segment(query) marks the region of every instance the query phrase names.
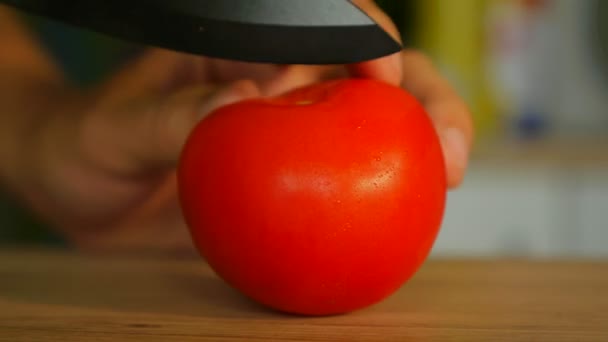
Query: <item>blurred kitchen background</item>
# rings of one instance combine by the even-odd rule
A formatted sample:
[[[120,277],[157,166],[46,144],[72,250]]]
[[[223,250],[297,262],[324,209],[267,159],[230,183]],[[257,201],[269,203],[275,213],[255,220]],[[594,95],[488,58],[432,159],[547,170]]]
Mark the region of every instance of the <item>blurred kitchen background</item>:
[[[545,258],[578,257],[608,258],[608,1],[603,0],[385,0],[380,2],[402,29],[405,45],[426,51],[469,103],[473,111],[477,134],[477,139],[466,181],[460,189],[450,193],[444,224],[433,253],[437,256],[495,257],[500,256]],[[131,50],[128,45],[100,36],[75,30],[59,31],[51,22],[31,21],[63,60],[67,71],[80,82],[91,82]],[[7,201],[1,201],[0,211],[15,213],[0,222],[0,241],[45,242],[61,243],[61,239],[51,234],[39,223],[29,217],[26,212]],[[82,50],[94,51],[95,58],[83,58]]]

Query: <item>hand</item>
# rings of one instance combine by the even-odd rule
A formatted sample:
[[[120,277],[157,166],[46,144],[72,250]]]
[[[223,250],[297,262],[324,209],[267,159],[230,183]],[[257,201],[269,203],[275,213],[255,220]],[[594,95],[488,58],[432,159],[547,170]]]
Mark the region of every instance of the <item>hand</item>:
[[[433,65],[431,60],[425,54],[412,50],[406,51],[378,60],[351,66],[351,73],[357,75],[380,79],[396,85],[400,85],[419,99],[432,119],[442,143],[443,150],[447,165],[448,185],[453,189],[461,185],[466,172],[470,150],[472,146],[474,133],[472,118],[468,107],[446,80]],[[386,14],[371,0],[354,0],[362,8],[396,39],[399,40],[399,32]]]
[[[428,58],[417,52],[409,51],[373,61],[349,66],[285,66],[252,64],[194,57],[162,50],[150,50],[98,87],[85,92],[72,92],[58,96],[37,124],[37,134],[28,142],[22,165],[27,165],[20,174],[21,193],[37,212],[56,226],[75,246],[91,250],[119,249],[128,250],[194,251],[191,240],[181,216],[177,196],[174,169],[182,147],[190,131],[204,116],[217,107],[252,97],[276,95],[294,88],[328,79],[351,76],[376,78],[403,87],[419,98],[432,117],[442,141],[447,162],[449,183],[452,188],[457,187],[463,179],[472,137],[472,126],[467,107],[433,67]],[[370,1],[361,1],[361,6],[397,37],[397,31],[388,18]]]
[[[292,66],[284,70],[283,74],[267,87],[266,93],[272,95],[288,90],[298,85],[305,85],[330,78],[354,76],[374,78],[402,87],[419,99],[427,111],[434,123],[438,134],[441,140],[447,168],[448,184],[450,189],[458,188],[464,180],[468,163],[469,153],[473,143],[474,130],[471,115],[467,105],[434,66],[429,57],[419,51],[411,50],[406,50],[400,53],[368,62],[351,65],[344,67],[318,67]],[[354,2],[373,18],[390,34],[397,40],[400,40],[400,33],[388,16],[371,0],[354,0]],[[229,65],[222,66],[229,69]]]
[[[19,165],[8,177],[16,190],[33,210],[56,228],[75,246],[86,250],[163,251],[194,251],[189,234],[182,219],[176,192],[175,167],[183,145],[191,129],[207,114],[217,107],[252,97],[277,94],[320,79],[323,75],[333,73],[335,68],[306,68],[242,63],[202,58],[157,49],[146,52],[98,87],[84,91],[69,89],[47,89],[43,108],[27,125],[27,134],[18,134],[20,150],[15,165]]]

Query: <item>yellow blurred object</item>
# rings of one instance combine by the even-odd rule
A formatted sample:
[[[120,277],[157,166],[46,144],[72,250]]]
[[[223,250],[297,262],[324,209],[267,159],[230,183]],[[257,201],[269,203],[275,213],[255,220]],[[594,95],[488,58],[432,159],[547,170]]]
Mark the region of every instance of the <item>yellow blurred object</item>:
[[[416,45],[420,47],[431,56],[442,72],[452,83],[469,104],[473,112],[474,121],[478,138],[483,140],[495,138],[499,131],[500,109],[486,72],[487,31],[485,27],[485,15],[487,7],[495,0],[417,0],[416,5]]]

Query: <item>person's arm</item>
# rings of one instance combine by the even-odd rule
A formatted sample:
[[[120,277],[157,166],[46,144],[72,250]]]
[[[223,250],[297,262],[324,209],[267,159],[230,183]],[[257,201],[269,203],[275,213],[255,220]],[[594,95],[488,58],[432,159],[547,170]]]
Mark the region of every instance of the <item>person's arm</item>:
[[[51,59],[39,45],[27,27],[21,23],[16,13],[6,6],[0,4],[0,42],[2,46],[0,56],[0,181],[11,188],[18,183],[15,179],[23,169],[20,165],[28,162],[22,157],[29,152],[26,147],[28,142],[24,137],[30,136],[40,123],[45,111],[56,101],[59,94],[64,91],[63,82],[63,76]]]

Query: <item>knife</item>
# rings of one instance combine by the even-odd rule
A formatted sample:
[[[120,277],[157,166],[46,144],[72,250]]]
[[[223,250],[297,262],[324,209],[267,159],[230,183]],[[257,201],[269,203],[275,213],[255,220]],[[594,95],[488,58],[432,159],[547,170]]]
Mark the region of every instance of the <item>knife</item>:
[[[351,1],[345,0],[0,0],[4,3],[28,12],[127,41],[210,57],[251,62],[285,64],[349,64],[374,59],[398,52],[402,49],[401,45]]]

